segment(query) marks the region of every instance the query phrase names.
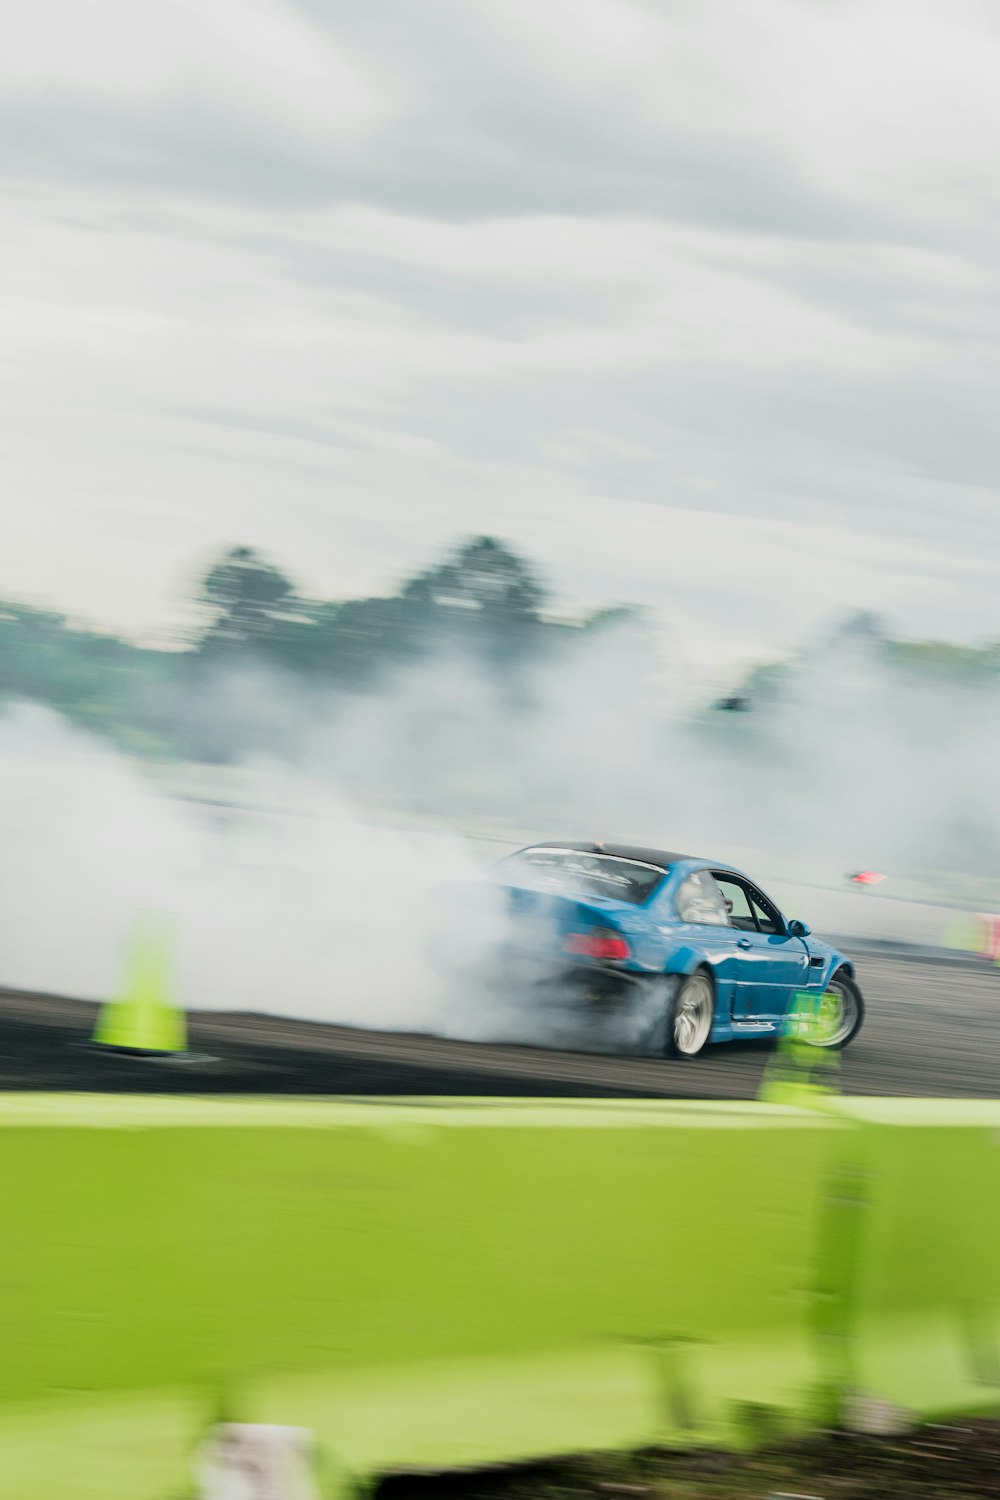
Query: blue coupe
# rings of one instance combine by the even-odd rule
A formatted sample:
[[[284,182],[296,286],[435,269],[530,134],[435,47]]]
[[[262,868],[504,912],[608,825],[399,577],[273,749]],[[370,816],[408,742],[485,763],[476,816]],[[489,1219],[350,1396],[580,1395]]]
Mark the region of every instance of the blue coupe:
[[[526,847],[493,868],[491,886],[504,905],[502,971],[507,983],[531,991],[540,1004],[545,994],[571,999],[583,1016],[631,1011],[643,1019],[637,1041],[644,1051],[684,1059],[696,1057],[707,1044],[784,1033],[792,1016],[811,1013],[813,1022],[804,1035],[817,1045],[841,1049],[859,1033],[865,1010],[851,961],[813,936],[804,922],[786,919],[772,900],[741,871],[720,863],[656,849],[612,844],[550,842]]]

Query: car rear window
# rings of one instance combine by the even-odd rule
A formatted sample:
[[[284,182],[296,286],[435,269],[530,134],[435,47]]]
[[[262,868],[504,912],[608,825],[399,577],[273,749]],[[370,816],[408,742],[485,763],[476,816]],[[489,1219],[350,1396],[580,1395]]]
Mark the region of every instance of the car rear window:
[[[539,847],[524,850],[503,861],[496,868],[497,879],[573,895],[601,896],[639,905],[645,902],[665,877],[665,870],[636,861],[608,855]]]

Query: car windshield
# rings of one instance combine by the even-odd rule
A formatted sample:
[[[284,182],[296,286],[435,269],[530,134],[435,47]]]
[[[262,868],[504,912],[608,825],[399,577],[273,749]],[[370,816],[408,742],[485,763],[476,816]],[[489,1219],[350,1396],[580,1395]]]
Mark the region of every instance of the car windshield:
[[[498,880],[576,895],[601,896],[639,905],[645,902],[665,877],[665,870],[636,861],[609,855],[539,847],[524,850],[503,861],[496,867],[495,874]]]

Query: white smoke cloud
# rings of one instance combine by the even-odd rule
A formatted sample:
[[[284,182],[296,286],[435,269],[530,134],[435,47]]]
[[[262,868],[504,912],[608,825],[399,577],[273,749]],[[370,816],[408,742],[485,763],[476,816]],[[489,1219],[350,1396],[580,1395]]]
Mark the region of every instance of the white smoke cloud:
[[[877,640],[847,636],[820,642],[760,693],[747,715],[695,711],[672,672],[627,627],[596,634],[581,650],[537,665],[515,680],[453,658],[410,669],[379,694],[356,699],[328,720],[312,719],[298,750],[366,799],[488,818],[544,835],[628,840],[720,858],[756,857],[772,872],[830,883],[862,865],[929,882],[947,871],[985,878],[1000,864],[1000,805],[992,792],[1000,710],[993,681],[909,670],[889,660]]]
[[[0,982],[7,987],[105,1000],[119,989],[132,921],[151,909],[173,918],[176,999],[187,1009],[234,1010],[485,1040],[512,1040],[626,1051],[641,1047],[654,1020],[654,997],[636,996],[636,1006],[598,1018],[582,1035],[578,1009],[552,988],[544,1005],[501,986],[494,956],[505,935],[503,906],[470,843],[455,834],[393,827],[363,817],[328,784],[268,761],[239,768],[240,796],[252,795],[254,808],[186,804],[158,793],[118,752],[38,706],[18,705],[0,718],[0,816],[8,834],[0,867]]]
[[[887,898],[924,881],[924,894],[956,895],[959,871],[970,906],[995,910],[1000,811],[991,791],[1000,709],[991,688],[906,673],[864,637],[817,647],[745,715],[692,715],[673,697],[670,676],[628,632],[608,631],[580,649],[513,675],[451,654],[410,669],[375,692],[334,701],[274,676],[236,684],[218,712],[258,703],[267,714],[268,756],[218,773],[213,807],[167,795],[113,748],[36,706],[13,706],[0,717],[0,984],[99,999],[115,991],[132,916],[150,907],[176,915],[180,995],[186,1007],[277,1013],[370,1026],[471,1036],[559,1039],[559,1025],[538,1015],[526,1034],[525,1012],[473,980],[445,981],[430,958],[442,918],[441,887],[477,881],[487,860],[532,837],[621,838],[742,863],[818,930],[825,920],[834,931],[922,939],[918,908],[859,894],[849,910],[842,883],[846,869],[867,866],[888,872]],[[498,941],[497,912],[487,903],[458,918],[467,955]],[[492,832],[495,842],[474,843],[457,830]],[[841,891],[836,901],[802,890],[807,885]]]
[[[270,765],[254,766],[252,782],[265,807],[302,809],[247,816],[184,806],[159,794],[115,751],[42,709],[24,706],[9,711],[0,722],[0,821],[6,833],[0,876],[0,979],[6,986],[100,999],[118,985],[129,925],[137,912],[154,908],[176,918],[179,995],[187,1007],[280,1013],[369,1025],[421,1029],[439,1021],[440,986],[426,964],[425,939],[439,885],[475,875],[475,857],[459,838],[441,833],[406,833],[366,823],[329,787]]]

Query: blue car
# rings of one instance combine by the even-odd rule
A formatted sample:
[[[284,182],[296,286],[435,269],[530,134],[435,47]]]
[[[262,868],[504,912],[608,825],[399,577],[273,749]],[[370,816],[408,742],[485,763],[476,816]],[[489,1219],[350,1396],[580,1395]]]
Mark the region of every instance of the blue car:
[[[803,1034],[817,1045],[841,1049],[859,1033],[865,1007],[850,959],[813,937],[804,922],[786,919],[772,900],[744,873],[725,864],[656,849],[613,844],[550,842],[527,847],[501,861],[492,871],[492,886],[505,908],[500,968],[507,983],[531,992],[539,1005],[547,995],[579,1007],[581,1018],[629,1013],[640,1018],[640,1050],[681,1059],[695,1058],[708,1044],[785,1033],[791,1016],[812,1015],[812,1023]]]

